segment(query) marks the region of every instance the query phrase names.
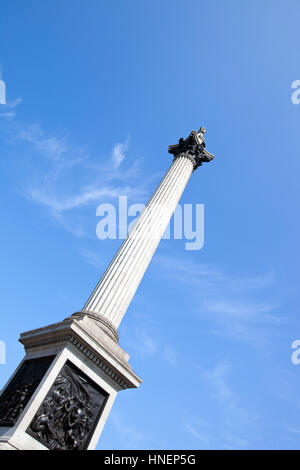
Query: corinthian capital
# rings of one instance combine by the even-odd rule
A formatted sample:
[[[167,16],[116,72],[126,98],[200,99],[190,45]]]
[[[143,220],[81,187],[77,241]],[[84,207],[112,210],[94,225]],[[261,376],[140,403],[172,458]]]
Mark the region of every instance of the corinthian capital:
[[[173,154],[175,158],[182,156],[189,158],[192,162],[194,166],[194,170],[204,162],[209,162],[215,157],[205,149],[205,143],[204,134],[206,131],[204,127],[201,127],[197,133],[194,129],[191,133],[186,139],[180,138],[179,143],[174,145],[170,145],[168,149],[169,153]]]

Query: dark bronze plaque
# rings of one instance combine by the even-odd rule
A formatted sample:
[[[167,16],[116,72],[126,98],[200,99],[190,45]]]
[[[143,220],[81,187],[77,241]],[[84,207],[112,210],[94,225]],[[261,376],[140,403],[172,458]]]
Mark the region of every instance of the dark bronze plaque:
[[[0,397],[0,426],[10,427],[14,425],[26,406],[42,379],[54,358],[54,356],[48,356],[35,359],[27,360],[23,363],[21,367],[14,377],[7,386]]]
[[[69,361],[67,361],[56,378],[46,397],[41,405],[27,430],[28,435],[29,434],[48,448],[52,450],[77,450],[86,449],[92,436],[108,397],[108,393],[101,388]]]

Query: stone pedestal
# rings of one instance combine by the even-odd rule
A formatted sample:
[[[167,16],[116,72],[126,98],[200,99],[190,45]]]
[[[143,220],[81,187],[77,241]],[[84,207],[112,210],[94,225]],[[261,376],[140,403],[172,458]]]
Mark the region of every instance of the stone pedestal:
[[[96,445],[118,391],[139,386],[141,381],[132,370],[128,363],[129,356],[115,341],[106,334],[101,325],[81,312],[59,323],[21,334],[20,341],[25,345],[26,355],[9,382],[4,388],[0,398],[0,449],[39,449],[94,449]]]

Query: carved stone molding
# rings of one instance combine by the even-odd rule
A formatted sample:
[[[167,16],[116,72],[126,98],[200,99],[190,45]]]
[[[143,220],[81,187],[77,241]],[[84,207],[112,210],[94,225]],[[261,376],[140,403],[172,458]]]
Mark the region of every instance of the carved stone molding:
[[[26,348],[30,350],[44,346],[49,345],[60,343],[64,343],[69,342],[77,348],[81,353],[85,355],[98,367],[112,380],[122,389],[126,389],[130,386],[121,376],[114,371],[106,361],[104,361],[102,357],[94,353],[92,349],[82,342],[79,338],[74,335],[68,334],[63,334],[36,340],[31,342],[26,343]]]
[[[95,312],[86,310],[81,310],[83,311],[76,312],[71,316],[74,317],[79,317],[83,315],[83,314],[96,321],[100,323],[100,326],[107,335],[117,343],[118,343],[119,339],[119,335],[116,329],[112,323],[107,318],[100,314]]]

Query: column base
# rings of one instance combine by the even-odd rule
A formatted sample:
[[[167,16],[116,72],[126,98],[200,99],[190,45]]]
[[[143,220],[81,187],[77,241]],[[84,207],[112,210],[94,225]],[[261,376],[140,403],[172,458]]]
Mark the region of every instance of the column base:
[[[118,391],[139,386],[141,381],[128,364],[129,356],[91,317],[80,313],[61,322],[21,334],[20,341],[25,347],[26,355],[14,374],[3,390],[0,396],[0,450],[16,449],[25,450],[33,449],[40,450],[74,450],[95,448]]]

